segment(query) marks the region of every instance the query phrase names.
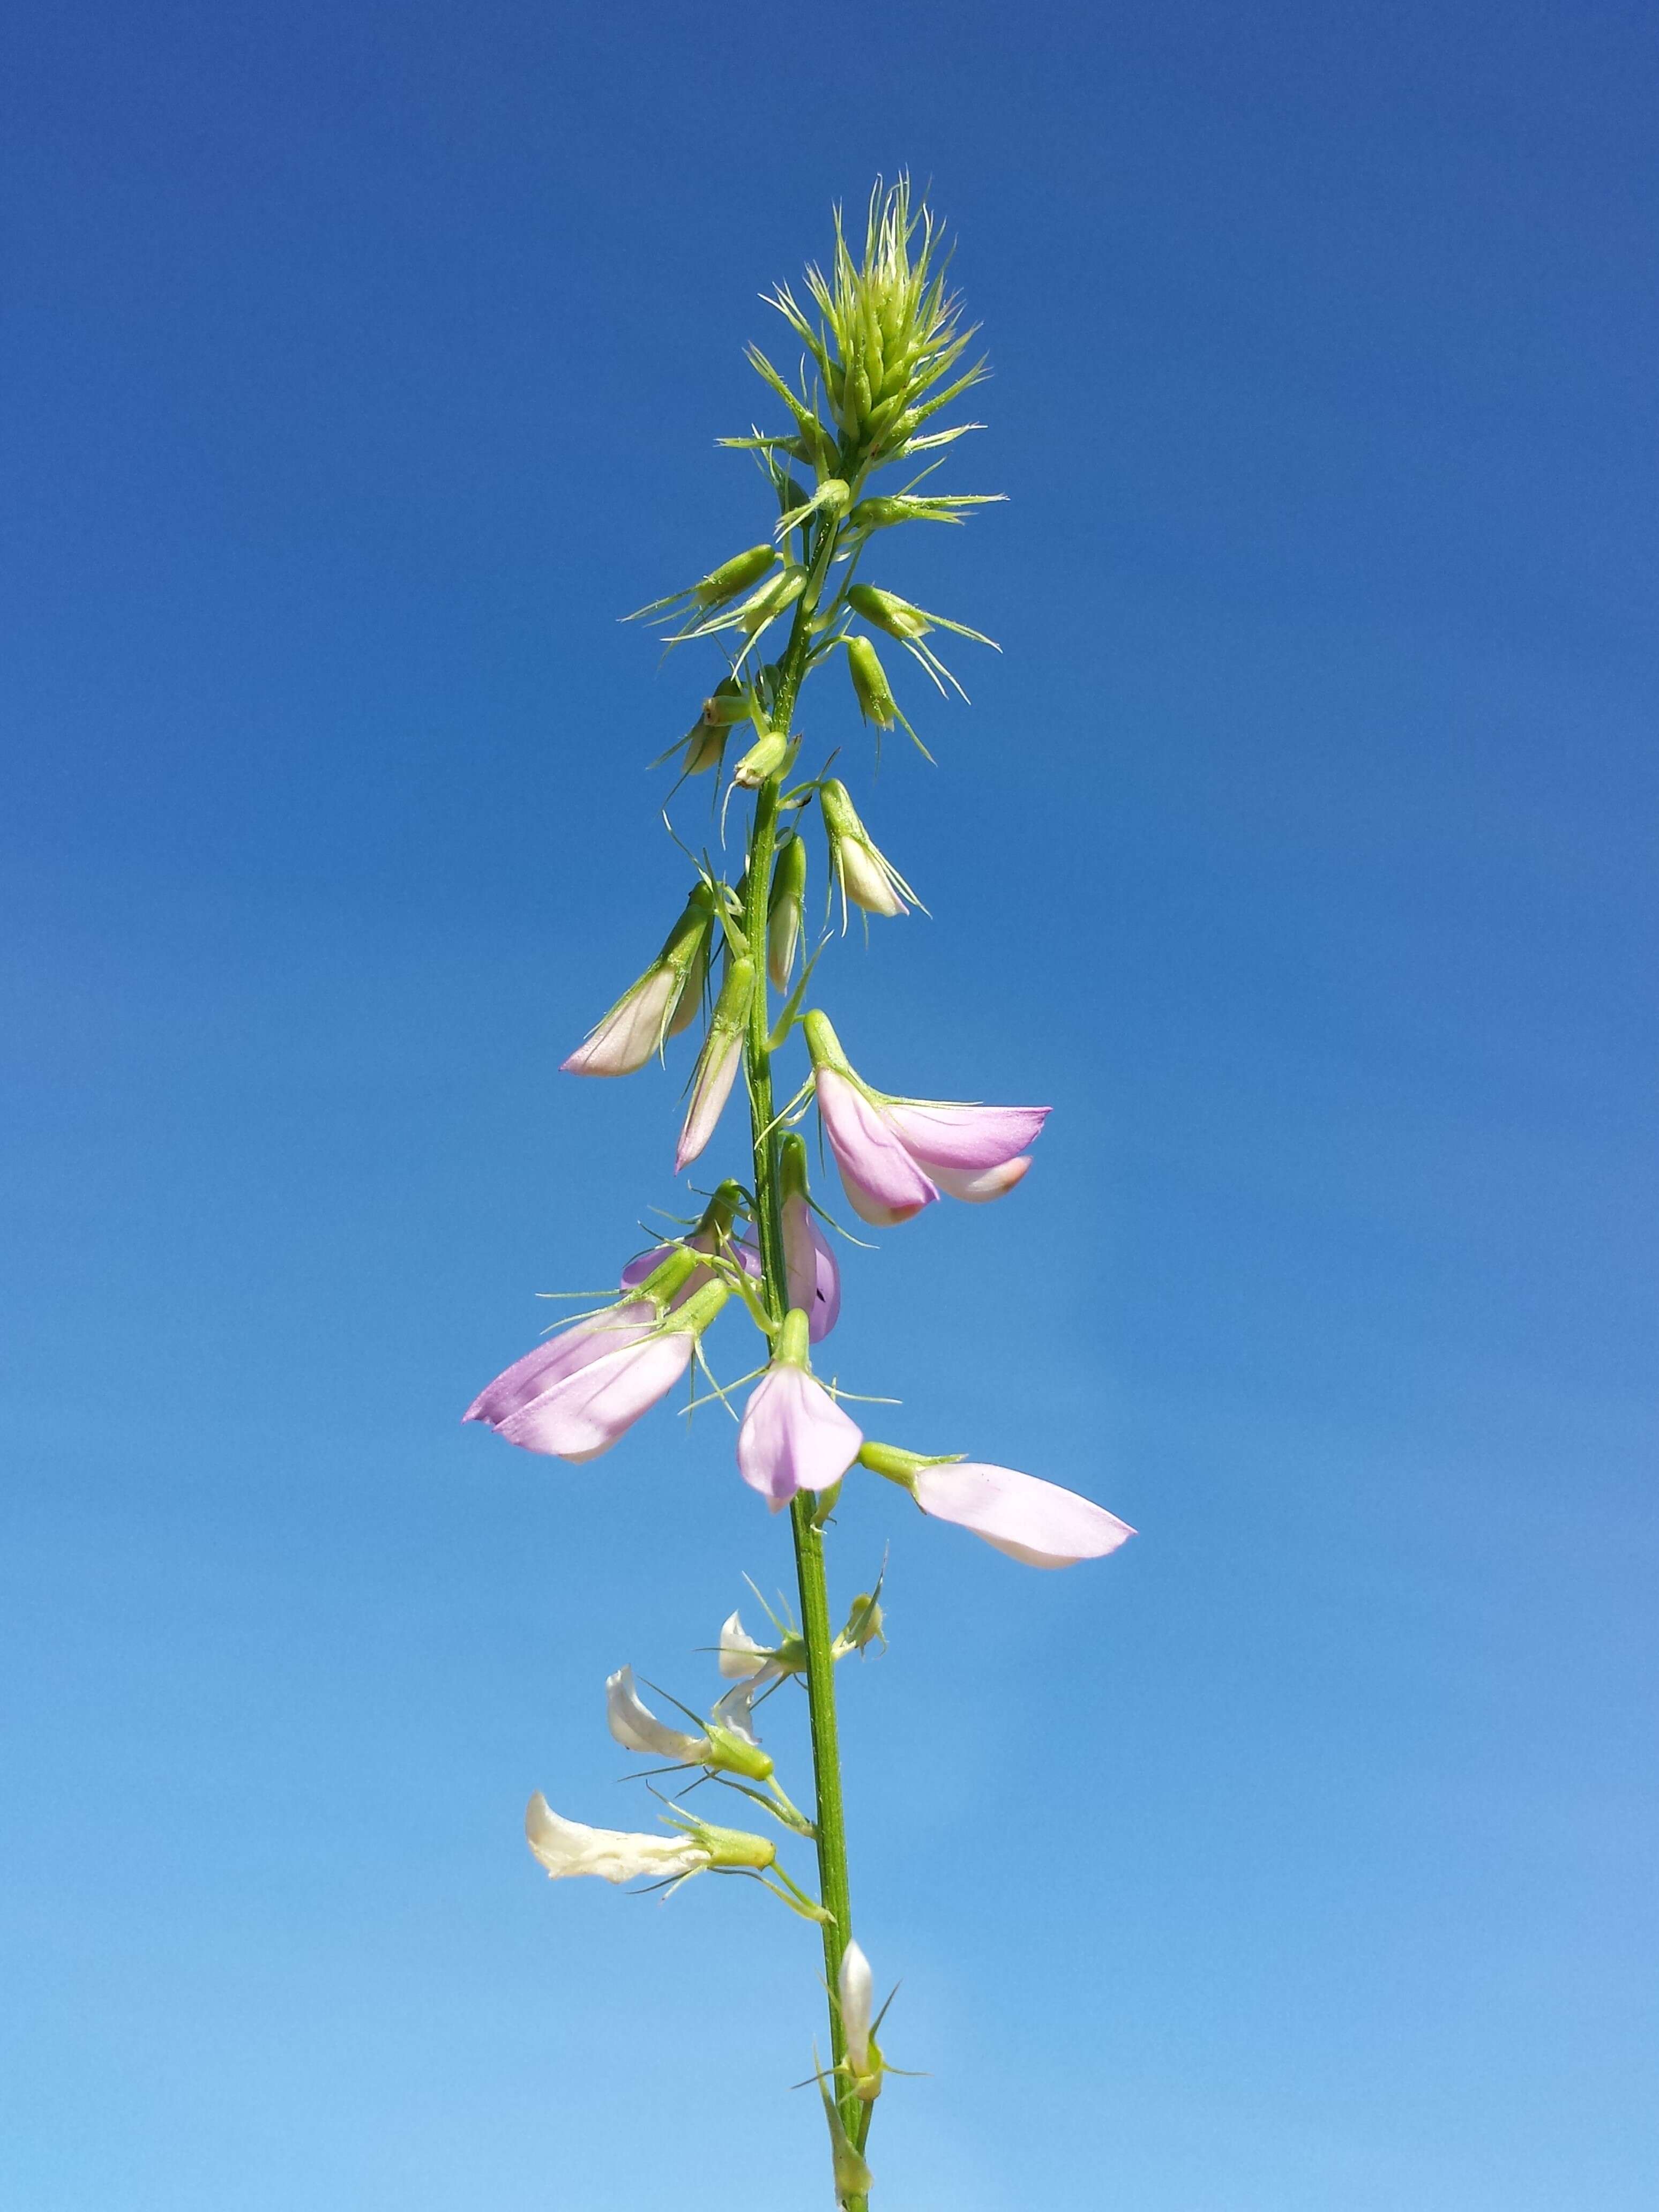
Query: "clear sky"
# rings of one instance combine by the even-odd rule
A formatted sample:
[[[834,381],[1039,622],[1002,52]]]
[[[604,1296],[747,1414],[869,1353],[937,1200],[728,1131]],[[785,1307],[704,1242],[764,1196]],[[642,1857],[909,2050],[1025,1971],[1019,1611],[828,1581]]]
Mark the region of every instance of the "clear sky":
[[[891,1650],[843,1673],[859,1931],[883,1981],[902,1977],[890,2055],[930,2078],[894,2083],[872,2149],[893,2212],[1643,2212],[1655,2202],[1653,1081],[1659,30],[1650,7],[1223,3],[775,9],[22,2],[0,33],[0,198],[4,199],[4,779],[0,877],[5,1343],[1,2198],[20,2212],[775,2212],[823,2202],[820,2123],[800,2080],[820,2014],[811,1933],[738,1882],[694,1884],[664,1909],[595,1884],[550,1888],[520,1839],[526,1796],[592,1820],[645,1825],[605,1734],[603,1675],[624,1661],[695,1701],[744,1572],[775,1588],[787,1540],[737,1480],[725,1415],[663,1413],[585,1468],[517,1454],[458,1416],[547,1317],[535,1294],[589,1287],[637,1249],[650,1207],[669,1207],[684,1054],[623,1085],[556,1073],[557,1061],[656,945],[684,884],[642,764],[685,728],[710,665],[659,656],[614,617],[761,534],[749,466],[714,449],[765,403],[740,357],[878,170],[914,171],[960,239],[957,272],[996,371],[941,483],[1012,496],[964,532],[906,532],[878,580],[990,630],[1002,659],[963,648],[972,709],[905,697],[939,762],[892,749],[873,786],[851,702],[831,677],[807,696],[878,835],[933,911],[850,938],[822,995],[866,1072],[884,1088],[1053,1102],[1036,1167],[996,1207],[950,1206],[850,1253],[836,1365],[862,1390],[902,1395],[892,1433],[1003,1461],[1090,1492],[1142,1533],[1116,1559],[1059,1577],[1018,1568],[958,1533],[850,1491],[836,1536],[837,1595],[861,1587],[889,1543]],[[779,1713],[785,1775],[802,1780],[798,1722]]]

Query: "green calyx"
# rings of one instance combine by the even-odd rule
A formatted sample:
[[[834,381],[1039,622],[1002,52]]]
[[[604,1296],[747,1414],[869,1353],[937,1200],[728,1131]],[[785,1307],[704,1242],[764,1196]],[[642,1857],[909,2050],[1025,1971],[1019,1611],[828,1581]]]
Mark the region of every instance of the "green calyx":
[[[718,1771],[732,1772],[755,1781],[769,1781],[774,1771],[774,1760],[757,1743],[724,1726],[711,1722],[706,1731],[706,1752],[702,1763]]]
[[[726,1283],[715,1279],[698,1288],[667,1317],[664,1325],[671,1330],[699,1336],[718,1316],[731,1296],[731,1291]]]
[[[810,1334],[808,1316],[803,1309],[792,1308],[786,1315],[773,1345],[772,1364],[787,1365],[805,1370],[810,1369]]]
[[[758,1870],[772,1868],[777,1856],[775,1844],[769,1838],[749,1832],[723,1828],[687,1818],[681,1824],[689,1838],[708,1854],[711,1869]]]
[[[780,1145],[780,1193],[781,1200],[808,1195],[808,1156],[805,1139],[799,1132],[789,1132]]]
[[[702,1258],[683,1245],[672,1250],[631,1294],[636,1298],[649,1299],[657,1308],[659,1316],[666,1313],[674,1297],[697,1271],[707,1265]]]
[[[756,789],[781,769],[789,754],[790,740],[783,732],[769,730],[763,733],[738,763],[733,772],[733,780],[742,788]]]
[[[711,1021],[711,1034],[729,1035],[742,1031],[746,1020],[755,984],[755,963],[745,956],[730,958]]]
[[[815,1071],[820,1067],[828,1068],[855,1083],[859,1080],[840,1045],[838,1038],[827,1017],[818,1009],[811,1009],[803,1018],[803,1031]]]
[[[913,1489],[915,1474],[922,1468],[957,1463],[966,1455],[960,1454],[926,1455],[866,1439],[858,1453],[858,1462],[872,1472],[908,1489]]]

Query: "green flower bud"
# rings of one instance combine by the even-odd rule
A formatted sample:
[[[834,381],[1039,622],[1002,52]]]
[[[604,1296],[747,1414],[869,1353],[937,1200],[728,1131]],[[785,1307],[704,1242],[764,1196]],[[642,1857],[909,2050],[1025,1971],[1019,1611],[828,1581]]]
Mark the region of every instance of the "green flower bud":
[[[908,913],[907,900],[915,900],[915,893],[883,855],[869,836],[843,784],[833,780],[820,786],[819,805],[830,847],[832,870],[845,902],[849,900],[865,911],[890,918]]]
[[[858,635],[848,640],[847,649],[849,671],[862,717],[884,730],[891,730],[898,716],[896,702],[873,644],[866,638]]]
[[[794,963],[803,916],[807,862],[805,842],[798,834],[789,837],[777,850],[769,900],[768,970],[773,985],[781,991],[787,990]]]
[[[855,532],[866,532],[896,525],[913,518],[913,501],[899,495],[870,497],[860,501],[851,511],[848,519],[850,528]]]
[[[931,626],[930,619],[923,611],[896,595],[873,585],[860,584],[852,586],[847,594],[848,603],[870,623],[901,641],[908,643],[926,635]]]
[[[742,758],[733,773],[735,783],[744,788],[757,788],[779,770],[788,754],[790,739],[782,732],[774,730],[764,733]]]
[[[761,544],[732,557],[710,572],[691,587],[691,597],[702,607],[714,607],[750,588],[772,568],[778,556],[774,546]]]
[[[860,1594],[853,1601],[844,1628],[834,1641],[831,1655],[838,1659],[855,1650],[863,1650],[878,1639],[885,1650],[884,1616],[878,1592]]]

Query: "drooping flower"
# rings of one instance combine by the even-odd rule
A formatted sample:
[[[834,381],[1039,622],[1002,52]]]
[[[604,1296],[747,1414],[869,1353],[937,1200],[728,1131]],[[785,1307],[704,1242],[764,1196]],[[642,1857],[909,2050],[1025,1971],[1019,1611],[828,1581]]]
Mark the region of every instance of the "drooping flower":
[[[515,1364],[479,1395],[465,1418],[482,1421],[507,1441],[521,1448],[581,1463],[602,1455],[684,1375],[698,1339],[730,1296],[725,1283],[706,1283],[682,1306],[660,1316],[648,1305],[649,1322],[633,1319],[605,1331],[586,1325]],[[561,1362],[555,1356],[580,1335],[580,1344]],[[643,1301],[612,1311],[634,1314]]]
[[[787,992],[793,970],[803,920],[806,869],[806,847],[798,833],[787,839],[778,848],[769,896],[768,963],[770,980],[778,990]]]
[[[819,1110],[850,1204],[863,1220],[888,1226],[908,1218],[937,1199],[941,1189],[969,1202],[982,1202],[1003,1194],[1022,1178],[1031,1163],[1024,1148],[1035,1141],[1050,1109],[1045,1107],[1003,1107],[912,1100],[877,1092],[855,1075],[826,1017],[813,1010],[804,1019]]]
[[[768,1780],[773,1772],[773,1761],[759,1745],[754,1731],[751,1707],[759,1683],[755,1679],[740,1682],[718,1702],[708,1729],[696,1735],[662,1723],[640,1699],[631,1667],[623,1667],[606,1679],[606,1723],[614,1739],[627,1748],[681,1765],[704,1765],[713,1770],[735,1771],[751,1779]]]
[[[956,1460],[932,1460],[898,1447],[867,1441],[860,1448],[860,1463],[908,1490],[923,1513],[967,1528],[1008,1556],[1036,1567],[1055,1568],[1109,1554],[1136,1532],[1127,1523],[1080,1494],[1034,1476],[999,1466]]]
[[[604,1313],[577,1323],[526,1354],[487,1385],[463,1414],[463,1422],[478,1422],[496,1429],[549,1389],[594,1363],[641,1342],[656,1328],[657,1308],[647,1299],[634,1299],[606,1310]]]
[[[643,1875],[671,1879],[712,1869],[760,1869],[773,1865],[776,1850],[768,1838],[687,1820],[680,1833],[664,1836],[592,1827],[555,1814],[539,1790],[531,1796],[526,1815],[526,1835],[531,1850],[552,1879],[591,1875],[617,1885]]]
[[[781,1147],[781,1222],[788,1304],[807,1312],[810,1340],[819,1342],[835,1328],[842,1305],[839,1267],[830,1244],[820,1230],[807,1192],[805,1143],[798,1133],[790,1133]]]
[[[744,1030],[755,981],[754,963],[744,957],[731,959],[694,1075],[690,1099],[676,1153],[677,1174],[700,1155],[712,1136],[730,1092],[742,1056]]]
[[[660,1048],[665,1037],[685,1025],[695,1012],[714,915],[713,896],[706,885],[699,884],[655,962],[596,1024],[582,1044],[562,1063],[563,1071],[589,1076],[618,1076],[636,1071]]]
[[[669,1727],[656,1718],[639,1698],[631,1667],[625,1666],[607,1677],[605,1686],[607,1724],[612,1737],[627,1749],[682,1764],[700,1764],[707,1738]]]
[[[842,782],[832,779],[819,787],[819,805],[829,844],[832,872],[843,896],[843,927],[848,900],[865,911],[889,918],[904,915],[910,910],[907,901],[918,902],[915,893],[873,843]]]
[[[773,1512],[786,1505],[799,1489],[823,1490],[839,1481],[859,1453],[862,1432],[807,1369],[808,1319],[804,1310],[792,1307],[780,1333],[770,1365],[750,1397],[739,1431],[736,1451],[741,1478],[767,1499]]]

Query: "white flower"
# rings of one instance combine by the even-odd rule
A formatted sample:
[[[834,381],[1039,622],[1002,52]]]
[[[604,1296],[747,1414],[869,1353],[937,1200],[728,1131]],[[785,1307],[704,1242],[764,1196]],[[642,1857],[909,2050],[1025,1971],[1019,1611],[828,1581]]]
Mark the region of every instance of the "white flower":
[[[631,1667],[626,1665],[608,1677],[605,1685],[607,1721],[611,1734],[623,1747],[681,1764],[702,1764],[708,1749],[706,1735],[694,1736],[659,1722],[638,1697]]]
[[[719,1669],[723,1677],[731,1680],[758,1676],[766,1671],[774,1655],[750,1638],[743,1628],[738,1612],[734,1611],[722,1626],[718,1644]]]
[[[750,1747],[757,1744],[753,1722],[752,1704],[757,1693],[765,1686],[759,1674],[737,1684],[722,1696],[714,1708],[713,1721],[715,1726],[731,1732]]]
[[[866,1955],[855,1941],[849,1941],[842,1955],[837,1978],[838,2001],[848,2059],[856,2078],[870,2073],[870,2037],[873,1983],[872,1969]]]
[[[551,1879],[592,1875],[617,1885],[645,1874],[661,1878],[687,1875],[703,1870],[712,1863],[711,1852],[688,1835],[662,1836],[596,1828],[565,1819],[553,1812],[539,1790],[530,1799],[526,1818],[526,1834],[531,1850]]]

